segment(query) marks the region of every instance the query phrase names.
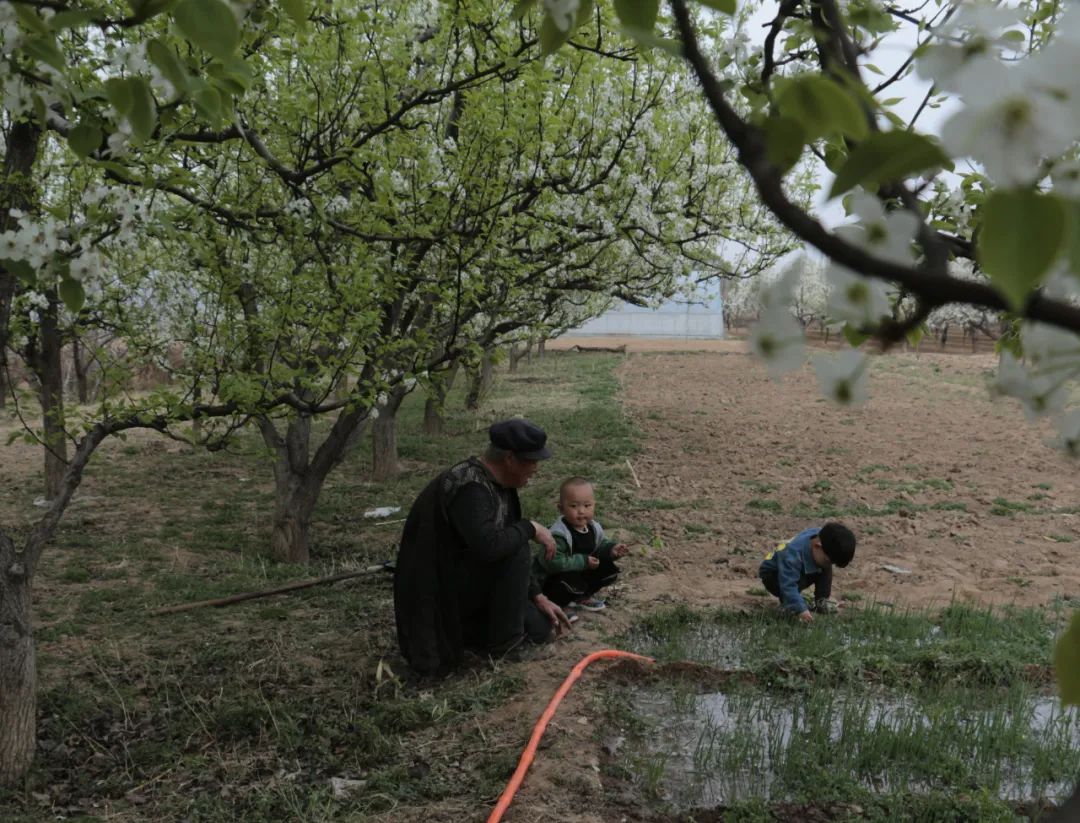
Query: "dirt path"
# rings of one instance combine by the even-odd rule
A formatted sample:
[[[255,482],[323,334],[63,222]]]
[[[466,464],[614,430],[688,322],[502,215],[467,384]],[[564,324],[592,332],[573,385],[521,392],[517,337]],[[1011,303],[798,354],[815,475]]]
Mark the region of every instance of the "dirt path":
[[[1015,401],[990,401],[985,382],[994,365],[993,355],[889,355],[873,358],[870,402],[855,409],[838,408],[821,399],[811,367],[773,383],[739,341],[688,341],[701,351],[682,352],[685,341],[604,341],[604,345],[631,344],[622,373],[625,410],[645,434],[645,450],[634,462],[640,517],[651,522],[663,544],[659,559],[626,568],[625,581],[608,611],[584,616],[572,638],[558,643],[552,658],[527,665],[528,690],[497,718],[527,729],[572,664],[645,612],[679,601],[699,607],[765,608],[767,602],[753,594],[760,557],[772,544],[824,519],[791,511],[796,506],[884,512],[873,516],[840,514],[860,538],[855,563],[837,573],[834,595],[936,607],[955,599],[978,603],[1044,605],[1059,597],[1080,596],[1080,516],[1067,510],[1080,504],[1076,464],[1050,447],[1051,427],[1026,422]],[[603,821],[624,819],[602,803],[597,747],[589,718],[600,699],[613,699],[587,684],[571,693],[557,717],[546,745],[507,820]],[[589,341],[555,341],[560,349]],[[885,565],[910,571],[899,575]]]

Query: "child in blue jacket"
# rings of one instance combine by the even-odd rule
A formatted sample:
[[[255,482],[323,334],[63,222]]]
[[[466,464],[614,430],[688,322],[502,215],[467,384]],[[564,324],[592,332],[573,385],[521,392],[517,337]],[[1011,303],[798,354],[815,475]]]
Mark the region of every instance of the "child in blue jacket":
[[[780,599],[782,606],[804,622],[813,622],[812,611],[835,611],[835,606],[830,599],[833,566],[846,567],[853,559],[856,543],[853,532],[841,523],[831,522],[821,527],[806,529],[768,554],[759,567],[759,575],[764,586],[769,592]],[[809,607],[800,592],[814,584],[814,603]]]

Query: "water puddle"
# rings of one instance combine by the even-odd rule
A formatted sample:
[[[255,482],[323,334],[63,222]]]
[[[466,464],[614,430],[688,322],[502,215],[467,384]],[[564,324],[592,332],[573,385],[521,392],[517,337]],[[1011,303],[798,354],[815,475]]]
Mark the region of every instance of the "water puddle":
[[[1069,794],[1080,765],[1080,719],[1074,709],[1063,709],[1058,701],[1021,685],[1007,690],[944,688],[903,695],[861,692],[824,686],[806,695],[772,694],[751,687],[700,695],[676,687],[636,689],[631,702],[649,728],[634,759],[636,772],[647,792],[678,809],[709,808],[754,798],[779,803],[812,793],[815,782],[833,779],[852,780],[874,792],[986,791],[1006,801],[1059,800]]]

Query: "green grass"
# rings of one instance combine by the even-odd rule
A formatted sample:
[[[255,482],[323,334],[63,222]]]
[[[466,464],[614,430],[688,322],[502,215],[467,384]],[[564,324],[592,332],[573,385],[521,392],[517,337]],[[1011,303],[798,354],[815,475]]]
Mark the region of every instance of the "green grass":
[[[767,511],[776,513],[780,513],[783,508],[782,504],[778,501],[769,499],[755,498],[747,502],[747,508],[763,511]]]
[[[770,610],[695,612],[682,606],[646,617],[621,639],[623,646],[656,657],[659,663],[688,660],[730,672],[718,693],[703,669],[661,669],[660,680],[631,692],[630,705],[609,714],[609,722],[627,736],[627,777],[648,804],[679,816],[723,805],[727,819],[799,819],[798,808],[813,809],[806,819],[875,820],[1014,820],[1018,801],[1068,793],[1080,763],[1080,718],[1062,711],[1047,684],[1052,643],[1064,620],[1064,607],[1047,611],[973,608],[955,603],[937,611],[897,611],[872,604],[803,626]]]
[[[632,532],[649,527],[635,506],[626,461],[639,453],[639,434],[621,415],[615,371],[622,357],[551,353],[523,371],[529,383],[502,376],[477,415],[462,409],[463,385],[449,398],[445,437],[422,436],[423,396],[409,396],[398,417],[402,473],[384,484],[371,481],[368,438],[329,476],[310,529],[312,564],[304,567],[275,563],[267,556],[273,501],[272,465],[254,432],[241,432],[227,450],[212,453],[165,446],[162,440],[137,436],[104,445],[88,467],[86,481],[45,556],[35,585],[41,746],[25,791],[0,793],[0,820],[45,820],[61,807],[70,819],[108,817],[121,821],[354,820],[447,802],[482,810],[503,787],[527,730],[517,715],[492,728],[482,718],[521,691],[522,681],[517,669],[480,661],[443,681],[423,682],[410,675],[396,650],[389,576],[378,574],[345,585],[315,588],[229,607],[151,618],[153,608],[257,590],[392,559],[402,524],[381,525],[361,515],[375,506],[401,506],[400,519],[419,490],[441,469],[483,448],[490,420],[522,413],[547,428],[555,455],[521,494],[526,515],[550,523],[560,480],[581,473],[595,480],[600,522]],[[366,780],[363,791],[344,801],[332,798],[330,777]],[[30,500],[11,500],[10,523],[31,509]],[[316,440],[330,423],[316,423]]]
[[[728,659],[734,650],[740,660],[739,668],[756,679],[794,686],[804,677],[813,682],[848,683],[869,681],[902,684],[909,678],[933,681],[957,677],[972,678],[989,685],[1034,678],[1041,683],[1048,675],[1053,637],[1062,625],[1064,610],[978,609],[954,603],[936,612],[896,609],[870,602],[860,609],[851,607],[807,627],[770,609],[747,614],[722,611],[699,613],[682,608],[649,616],[620,640],[628,648],[664,661],[689,660],[714,666],[713,654],[718,647]]]

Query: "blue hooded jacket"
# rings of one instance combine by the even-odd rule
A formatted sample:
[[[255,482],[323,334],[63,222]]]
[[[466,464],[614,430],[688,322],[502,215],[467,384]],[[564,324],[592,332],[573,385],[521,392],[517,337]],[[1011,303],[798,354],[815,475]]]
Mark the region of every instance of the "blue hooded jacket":
[[[814,527],[803,531],[768,554],[759,567],[759,577],[776,572],[781,593],[782,605],[798,615],[807,610],[806,604],[800,592],[799,581],[805,575],[817,575],[823,570],[815,562],[812,554],[810,542],[821,531],[821,527]]]

